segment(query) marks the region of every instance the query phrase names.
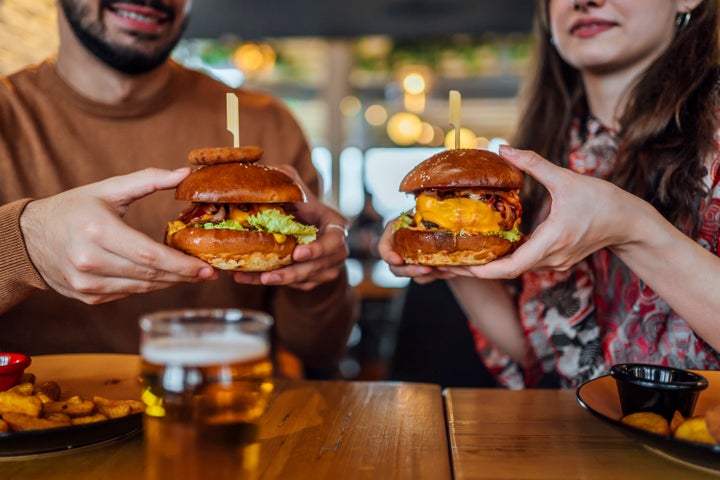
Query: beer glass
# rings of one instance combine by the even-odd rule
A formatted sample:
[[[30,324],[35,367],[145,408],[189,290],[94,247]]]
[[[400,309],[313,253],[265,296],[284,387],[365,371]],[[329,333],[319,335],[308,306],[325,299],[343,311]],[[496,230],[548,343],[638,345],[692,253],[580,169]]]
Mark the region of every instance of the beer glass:
[[[264,412],[273,387],[269,340],[272,317],[264,312],[239,309],[186,309],[154,312],[144,315],[140,320],[143,398],[146,408],[144,423],[147,480],[211,479],[216,480],[253,478],[259,455],[256,421]]]

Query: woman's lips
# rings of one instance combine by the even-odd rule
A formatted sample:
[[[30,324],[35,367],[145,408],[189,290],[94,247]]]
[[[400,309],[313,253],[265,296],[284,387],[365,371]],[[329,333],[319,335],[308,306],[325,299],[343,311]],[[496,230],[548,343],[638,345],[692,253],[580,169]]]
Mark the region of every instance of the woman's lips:
[[[570,32],[573,36],[581,38],[589,38],[604,32],[613,28],[618,25],[616,23],[604,20],[596,19],[587,19],[576,22],[571,28]]]

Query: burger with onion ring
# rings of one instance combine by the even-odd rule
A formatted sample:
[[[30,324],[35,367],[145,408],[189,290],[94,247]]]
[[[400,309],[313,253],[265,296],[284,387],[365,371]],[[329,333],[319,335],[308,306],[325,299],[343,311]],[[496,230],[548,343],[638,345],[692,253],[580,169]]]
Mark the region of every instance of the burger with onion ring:
[[[175,193],[175,199],[193,202],[173,221],[168,223],[165,239],[167,245],[199,258],[218,269],[240,271],[269,271],[292,263],[292,252],[297,244],[310,243],[316,239],[317,227],[298,222],[290,212],[296,202],[306,202],[305,193],[297,182],[280,170],[256,163],[262,153],[258,146],[251,152],[248,147],[201,149],[191,152],[190,161],[198,167],[177,186]]]

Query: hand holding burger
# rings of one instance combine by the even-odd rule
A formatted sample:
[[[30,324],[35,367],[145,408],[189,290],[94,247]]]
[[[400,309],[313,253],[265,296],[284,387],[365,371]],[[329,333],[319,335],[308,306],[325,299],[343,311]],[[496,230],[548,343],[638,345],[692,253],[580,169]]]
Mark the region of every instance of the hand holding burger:
[[[256,272],[273,270],[292,263],[292,253],[296,245],[313,242],[317,234],[317,227],[300,223],[288,212],[295,203],[306,201],[305,193],[297,182],[280,170],[256,163],[262,154],[260,147],[218,148],[193,150],[188,158],[198,167],[176,187],[175,199],[193,202],[180,215],[178,219],[168,224],[165,239],[167,245],[204,260],[216,268],[226,270]]]
[[[524,239],[518,228],[521,220],[522,209],[518,193],[524,179],[521,171],[490,151],[470,149],[452,149],[436,154],[418,165],[405,176],[400,185],[400,191],[416,195],[416,206],[413,211],[404,213],[394,222],[393,248],[409,264],[441,266],[481,265],[492,261],[514,250]]]

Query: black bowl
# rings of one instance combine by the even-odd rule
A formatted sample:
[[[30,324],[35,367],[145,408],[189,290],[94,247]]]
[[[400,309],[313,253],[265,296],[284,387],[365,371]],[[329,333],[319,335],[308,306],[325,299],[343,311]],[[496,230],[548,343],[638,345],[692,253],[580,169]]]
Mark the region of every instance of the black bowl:
[[[615,379],[623,415],[644,411],[654,412],[661,415],[670,421],[675,411],[679,411],[685,418],[691,417],[700,392],[708,387],[708,382],[706,378],[696,373],[686,370],[663,366],[631,363],[611,366],[610,374]]]

